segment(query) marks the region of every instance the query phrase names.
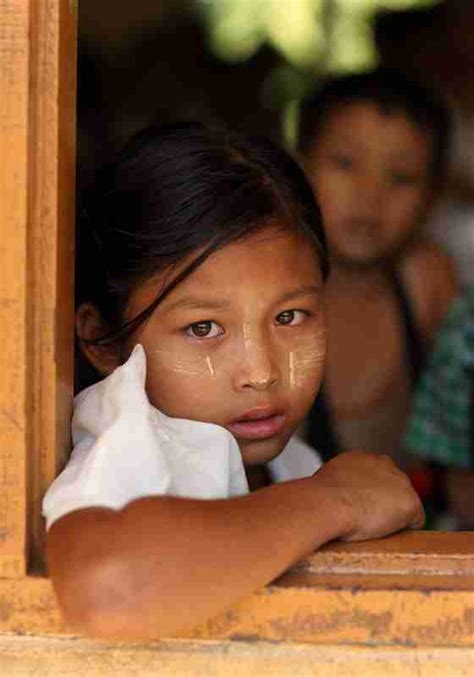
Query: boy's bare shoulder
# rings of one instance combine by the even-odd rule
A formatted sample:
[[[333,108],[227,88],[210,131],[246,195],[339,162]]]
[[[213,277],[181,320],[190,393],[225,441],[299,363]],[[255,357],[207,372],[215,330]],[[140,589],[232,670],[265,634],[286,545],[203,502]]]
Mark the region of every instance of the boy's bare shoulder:
[[[427,240],[423,240],[418,242],[407,250],[400,259],[399,269],[403,277],[407,282],[411,281],[416,283],[420,276],[427,276],[430,286],[434,284],[446,285],[449,281],[452,285],[456,283],[455,267],[451,256],[443,249],[435,243]]]
[[[409,297],[422,334],[427,341],[431,340],[441,324],[457,292],[458,288],[454,263],[449,255],[435,243],[423,239],[404,253],[399,263],[399,271],[403,285]]]

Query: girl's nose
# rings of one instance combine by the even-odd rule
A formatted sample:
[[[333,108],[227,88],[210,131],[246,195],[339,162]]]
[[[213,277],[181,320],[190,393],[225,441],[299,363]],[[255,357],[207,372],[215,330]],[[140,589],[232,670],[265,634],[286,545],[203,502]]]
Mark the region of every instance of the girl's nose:
[[[264,391],[270,388],[276,384],[278,380],[278,372],[271,345],[267,345],[262,341],[246,341],[243,349],[242,354],[236,356],[236,366],[234,374],[234,386],[237,390],[248,389],[252,389],[256,391]]]

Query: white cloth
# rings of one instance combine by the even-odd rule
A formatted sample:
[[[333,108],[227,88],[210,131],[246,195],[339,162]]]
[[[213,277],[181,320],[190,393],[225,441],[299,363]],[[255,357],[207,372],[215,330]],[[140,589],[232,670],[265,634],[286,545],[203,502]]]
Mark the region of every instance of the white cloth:
[[[120,509],[135,499],[148,496],[165,495],[205,499],[225,498],[248,493],[248,484],[238,445],[231,433],[218,425],[168,417],[151,405],[145,392],[146,358],[142,345],[137,345],[127,362],[102,381],[81,392],[75,399],[72,425],[73,451],[67,466],[50,487],[43,500],[43,513],[47,530],[59,517],[76,510],[93,507]],[[275,482],[311,475],[320,467],[320,460],[316,453],[300,440],[292,438],[279,457],[268,464]]]

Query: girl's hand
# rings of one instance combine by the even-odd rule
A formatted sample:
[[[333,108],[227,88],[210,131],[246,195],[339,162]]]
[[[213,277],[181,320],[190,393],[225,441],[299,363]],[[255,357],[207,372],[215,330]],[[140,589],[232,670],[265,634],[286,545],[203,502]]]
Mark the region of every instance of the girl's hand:
[[[342,453],[325,464],[313,477],[314,481],[322,483],[340,507],[336,518],[342,519],[343,531],[339,538],[346,541],[354,541],[378,538],[406,528],[421,528],[424,523],[424,511],[420,500],[406,475],[396,467],[390,457],[359,451],[352,451]]]

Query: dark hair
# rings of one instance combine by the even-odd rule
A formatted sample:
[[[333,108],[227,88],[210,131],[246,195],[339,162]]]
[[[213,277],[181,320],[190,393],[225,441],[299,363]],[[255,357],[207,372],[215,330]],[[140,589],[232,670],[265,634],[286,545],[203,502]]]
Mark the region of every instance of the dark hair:
[[[277,221],[297,229],[309,236],[318,253],[324,279],[328,273],[327,248],[319,210],[309,185],[300,167],[286,152],[264,139],[244,139],[225,130],[194,123],[183,123],[147,129],[135,136],[113,163],[103,170],[86,198],[86,204],[80,211],[78,234],[78,259],[76,285],[76,305],[88,301],[96,305],[111,331],[91,343],[101,344],[114,342],[131,333],[148,318],[163,299],[215,251]],[[197,256],[160,291],[153,302],[135,318],[123,324],[123,312],[132,292],[137,285],[161,271],[170,269],[195,251]]]
[[[324,122],[334,110],[348,104],[368,102],[376,104],[384,112],[401,112],[423,131],[430,134],[432,141],[430,172],[432,183],[437,184],[443,181],[447,171],[450,136],[450,119],[448,111],[442,99],[427,86],[397,70],[386,68],[379,68],[365,73],[342,76],[326,81],[321,87],[310,94],[302,103],[300,111],[300,119],[298,139],[298,150],[303,156],[312,148]]]

